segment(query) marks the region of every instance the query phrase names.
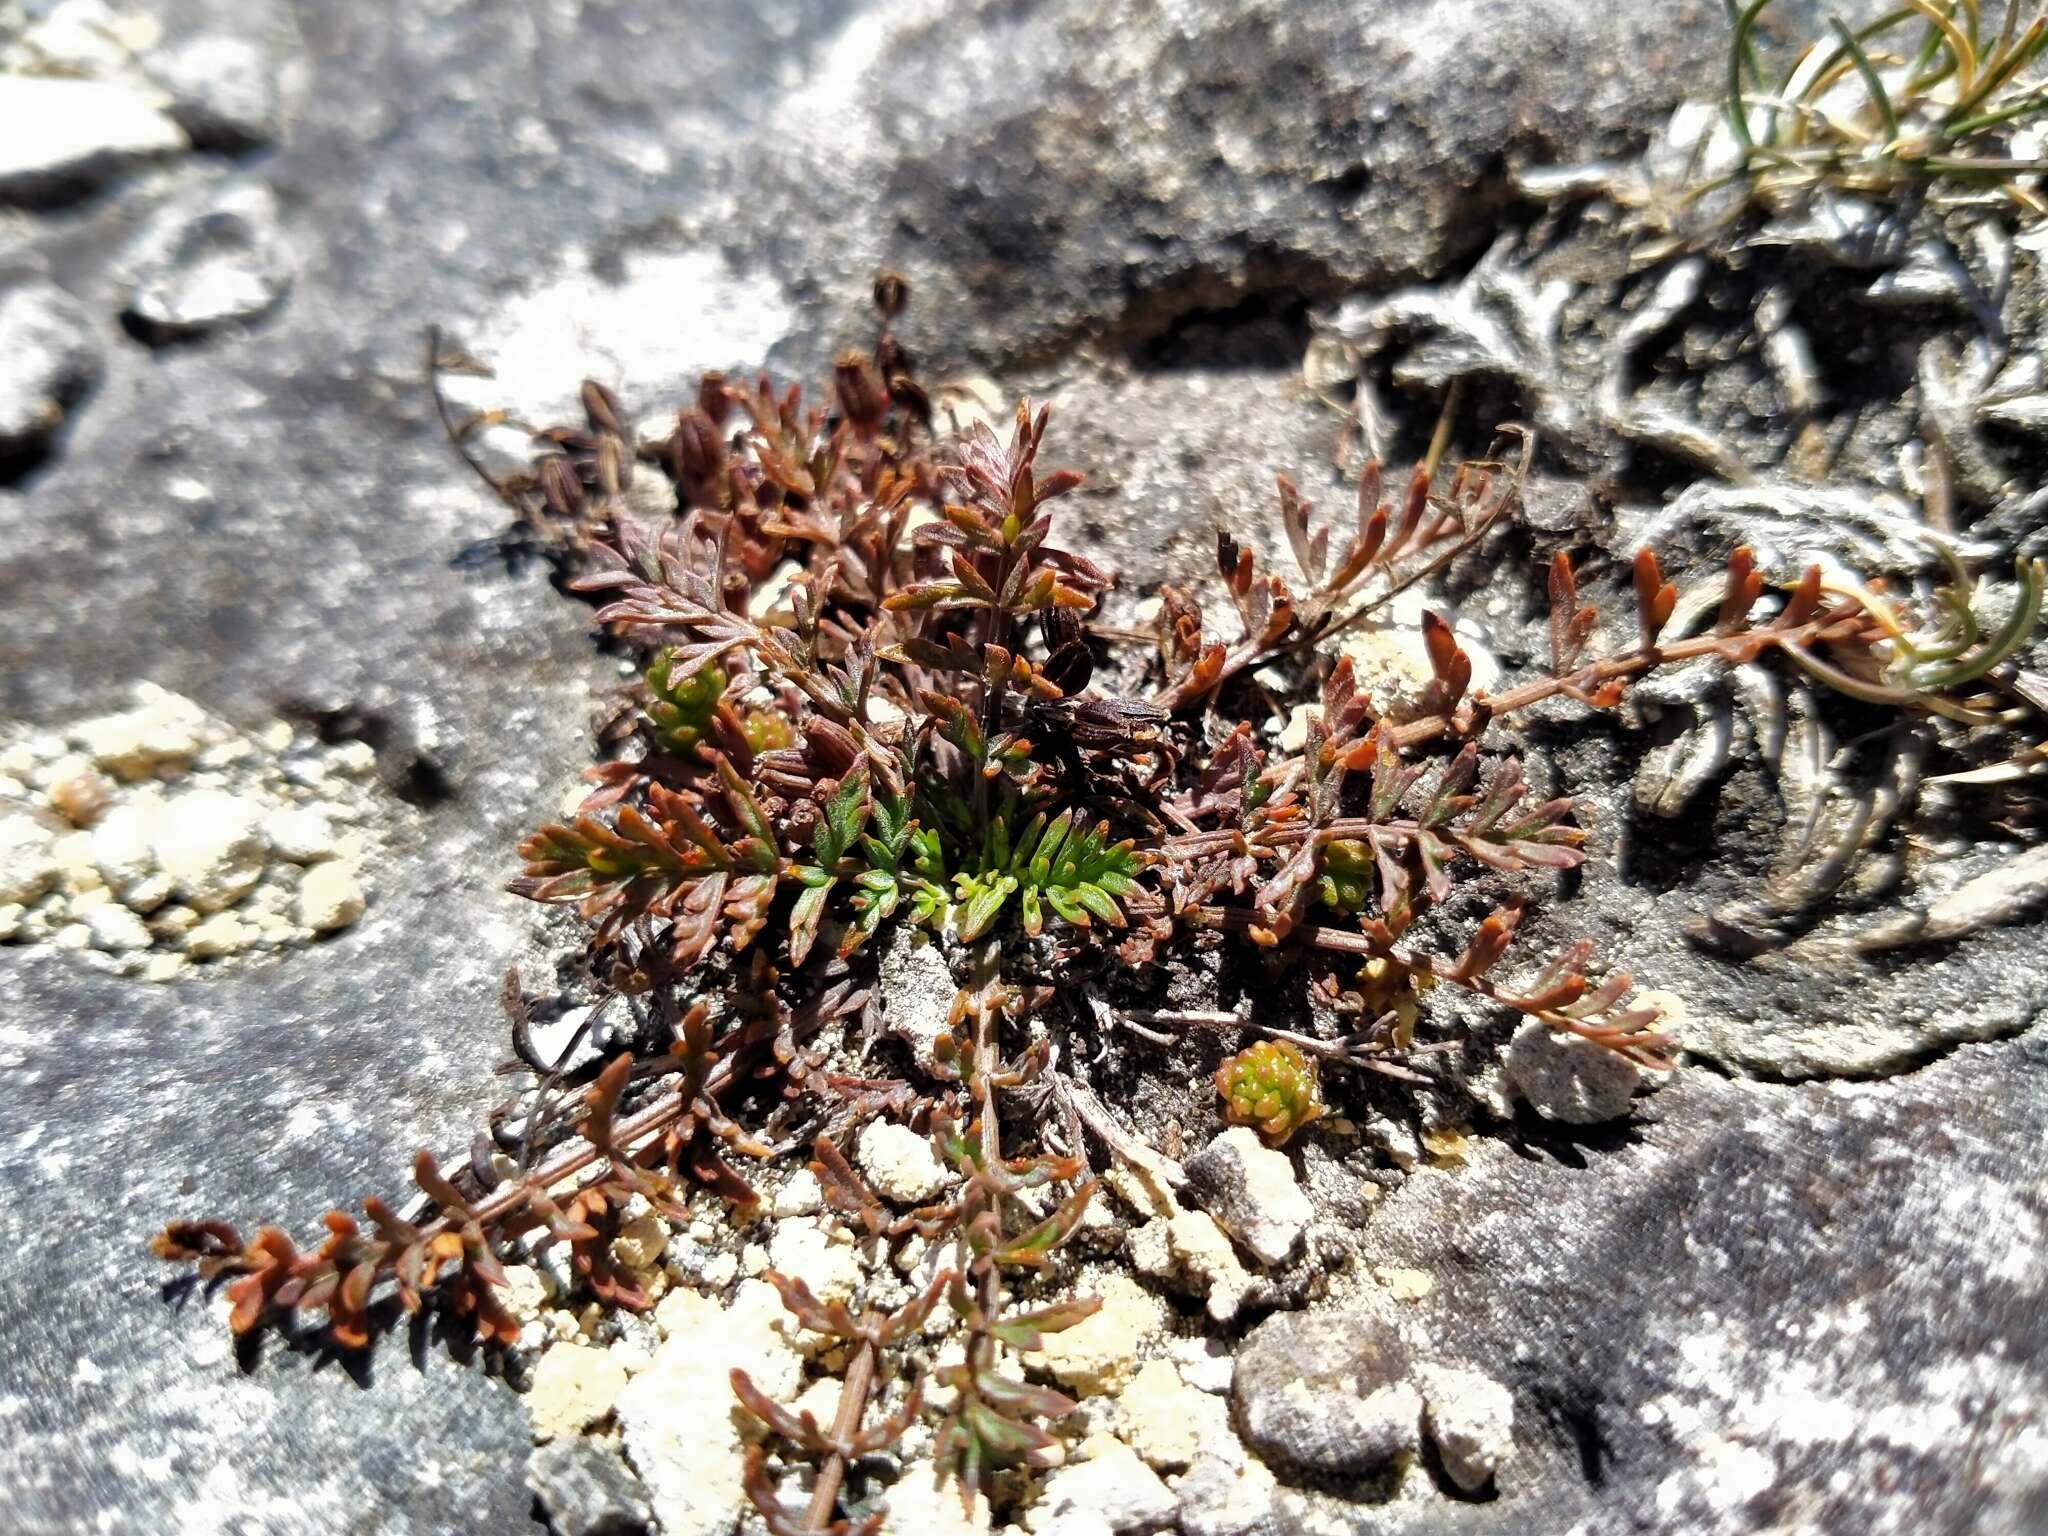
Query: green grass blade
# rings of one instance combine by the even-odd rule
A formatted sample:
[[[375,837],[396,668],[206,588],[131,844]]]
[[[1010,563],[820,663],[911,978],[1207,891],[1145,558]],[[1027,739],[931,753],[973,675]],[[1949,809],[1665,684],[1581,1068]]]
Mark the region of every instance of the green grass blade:
[[[1743,63],[1746,55],[1752,56],[1750,37],[1758,18],[1773,0],[1751,0],[1735,18],[1728,68],[1728,106],[1731,130],[1739,148],[1745,155],[1755,146],[1748,124],[1743,82]]]
[[[1737,44],[1741,61],[1747,70],[1752,88],[1762,89],[1765,84],[1765,78],[1752,41],[1745,37]],[[1737,24],[1739,14],[1738,0],[1722,0],[1731,28]]]
[[[2025,118],[2048,108],[2048,89],[2044,89],[2011,105],[1947,126],[1945,135],[1952,140],[1964,139],[1983,132],[1988,129]]]
[[[1943,118],[1944,131],[1952,138],[1962,133],[1958,121],[1966,121],[2000,89],[2009,82],[2048,45],[2048,17],[2036,19],[2016,46],[2003,54],[1988,68],[1969,94],[1957,102]]]
[[[1879,74],[1859,42],[1839,16],[1830,16],[1829,23],[1860,74],[1885,125],[1887,146],[1896,143],[1901,133],[1897,113]]]

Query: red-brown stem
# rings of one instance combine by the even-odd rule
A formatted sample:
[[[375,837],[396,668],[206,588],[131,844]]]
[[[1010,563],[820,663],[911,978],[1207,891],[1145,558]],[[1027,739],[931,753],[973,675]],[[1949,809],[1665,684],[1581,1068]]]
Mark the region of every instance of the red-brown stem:
[[[1795,649],[1813,642],[1843,638],[1840,627],[1863,612],[1859,607],[1845,613],[1839,609],[1788,629],[1749,629],[1733,635],[1709,634],[1636,650],[1589,664],[1566,676],[1538,678],[1485,701],[1489,717],[1503,715],[1555,696],[1570,687],[1588,693],[1603,683],[1662,665],[1754,646]],[[1396,745],[1407,747],[1466,729],[1457,719],[1434,714],[1392,728]]]
[[[1389,958],[1409,970],[1428,974],[1533,1018],[1554,1029],[1564,1030],[1613,1049],[1614,1033],[1554,1009],[1532,1008],[1482,975],[1459,975],[1455,966],[1397,944],[1382,944],[1361,933],[1311,924],[1299,924],[1289,930],[1289,936],[1325,950],[1374,958]],[[1212,925],[1236,932],[1263,925],[1258,914],[1241,908],[1198,909],[1198,915]],[[1662,1048],[1672,1043],[1662,1035],[1648,1034],[1628,1037],[1631,1048],[1653,1050],[1657,1060],[1644,1064],[1665,1066]]]
[[[471,1207],[471,1216],[480,1227],[523,1210],[535,1191],[543,1191],[583,1170],[604,1154],[585,1140],[525,1175],[492,1192]],[[669,1095],[615,1125],[611,1142],[619,1151],[628,1151],[681,1118],[685,1108],[679,1095]],[[729,1057],[714,1064],[704,1079],[703,1091],[707,1096],[731,1081],[732,1071]],[[454,1220],[444,1214],[418,1228],[421,1239],[429,1239],[454,1227]]]
[[[1659,666],[1712,654],[1728,655],[1733,649],[1779,647],[1805,666],[1804,647],[1814,642],[1844,638],[1844,627],[1861,613],[1860,608],[1845,612],[1839,609],[1787,630],[1755,629],[1732,635],[1712,634],[1635,650],[1590,664],[1564,676],[1537,678],[1497,696],[1486,696],[1483,720],[1505,715],[1573,689],[1585,694],[1607,682]],[[1438,714],[1389,727],[1397,747],[1412,747],[1448,734],[1469,734],[1475,721]],[[1190,856],[1231,847],[1240,834],[1228,830],[1170,838],[1175,852]],[[1355,817],[1320,829],[1334,836],[1365,835],[1370,829],[1412,836],[1414,823],[1375,823]],[[1262,846],[1281,848],[1300,842],[1312,830],[1305,825],[1277,827],[1260,841]],[[1914,702],[1902,694],[1901,703]]]
[[[857,1433],[863,1420],[875,1373],[876,1348],[872,1340],[863,1340],[844,1377],[831,1432],[834,1441],[843,1445]],[[814,1532],[825,1532],[845,1474],[845,1459],[836,1449],[820,1466],[813,1493],[805,1517],[805,1529]]]

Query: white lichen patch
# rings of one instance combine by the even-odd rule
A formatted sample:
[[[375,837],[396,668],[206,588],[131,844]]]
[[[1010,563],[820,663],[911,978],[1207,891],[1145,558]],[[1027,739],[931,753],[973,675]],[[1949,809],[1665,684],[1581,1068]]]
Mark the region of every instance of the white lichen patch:
[[[297,948],[354,925],[373,902],[365,868],[406,808],[376,782],[374,753],[359,741],[328,743],[282,719],[244,733],[179,694],[142,682],[126,708],[39,732],[0,722],[0,942],[60,949],[93,966],[158,984]]]

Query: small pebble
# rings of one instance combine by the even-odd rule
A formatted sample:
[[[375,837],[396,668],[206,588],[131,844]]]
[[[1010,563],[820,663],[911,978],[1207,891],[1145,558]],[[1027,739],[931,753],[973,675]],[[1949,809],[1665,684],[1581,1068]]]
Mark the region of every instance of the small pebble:
[[[282,858],[301,864],[317,862],[335,857],[337,852],[333,827],[325,806],[310,805],[275,812],[264,820],[263,830],[273,850]]]
[[[184,937],[184,953],[192,959],[215,959],[239,953],[251,946],[257,939],[256,931],[231,912],[223,912],[199,922]]]
[[[225,34],[203,32],[173,39],[146,59],[146,71],[172,98],[168,114],[187,133],[195,147],[226,153],[241,153],[274,141],[280,130],[280,107],[275,73],[263,49],[252,40]]]
[[[856,1150],[860,1166],[877,1193],[885,1199],[902,1204],[920,1205],[937,1195],[948,1183],[948,1173],[935,1154],[929,1138],[907,1127],[877,1119],[862,1129]]]
[[[111,953],[121,954],[144,950],[150,947],[151,935],[141,918],[128,908],[108,900],[90,909],[85,920],[95,948]]]
[[[156,983],[164,983],[176,979],[189,969],[189,962],[184,955],[173,953],[152,954],[144,964],[141,974],[145,980]]]
[[[44,449],[100,376],[103,368],[102,350],[92,318],[70,293],[45,280],[35,279],[0,288],[0,453],[11,455]],[[6,80],[0,76],[0,121],[11,128],[0,140],[13,138],[15,119],[6,112]],[[4,197],[5,165],[10,157],[7,145],[0,141],[0,197]]]
[[[233,181],[173,200],[151,217],[131,242],[123,260],[132,285],[124,314],[152,341],[161,342],[204,334],[226,325],[258,321],[283,301],[293,281],[275,194],[261,182]]]
[[[300,925],[316,933],[328,933],[348,926],[356,921],[365,910],[366,898],[354,871],[344,864],[328,863],[310,867],[301,883],[297,895],[296,910]]]
[[[112,790],[106,779],[88,764],[82,770],[55,782],[48,791],[49,803],[76,827],[90,827],[106,810],[111,802]]]
[[[357,740],[340,742],[332,748],[328,756],[327,766],[331,770],[352,777],[366,777],[375,771],[376,757],[374,749],[364,742]]]
[[[204,789],[186,792],[170,800],[152,828],[152,847],[158,867],[171,877],[191,905],[204,912],[217,912],[235,903],[257,883],[262,874],[267,848],[258,825],[259,806],[222,790]]]

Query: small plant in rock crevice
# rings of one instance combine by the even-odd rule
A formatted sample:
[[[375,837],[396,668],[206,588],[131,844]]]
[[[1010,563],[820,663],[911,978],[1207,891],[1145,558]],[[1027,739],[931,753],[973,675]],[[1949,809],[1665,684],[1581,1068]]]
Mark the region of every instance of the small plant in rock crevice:
[[[1765,74],[1756,46],[1756,31],[1776,0],[1727,0],[1731,21],[1726,110],[1739,162],[1730,177],[1745,180],[1755,195],[1780,204],[1826,189],[1890,196],[2002,197],[2034,218],[2048,212],[2035,183],[2047,167],[2033,128],[2048,110],[2048,86],[2035,67],[2048,43],[2048,7],[2037,7],[2023,26],[2026,0],[2009,0],[1995,34],[1989,30],[1978,0],[1913,0],[1854,30],[1836,15],[1774,80]]]
[[[172,1222],[155,1249],[228,1281],[238,1332],[280,1315],[322,1313],[337,1344],[367,1341],[377,1293],[450,1306],[490,1341],[518,1336],[496,1293],[514,1244],[562,1244],[594,1297],[631,1309],[649,1300],[608,1257],[619,1209],[636,1195],[673,1216],[693,1184],[744,1206],[755,1198],[735,1159],[766,1156],[803,1125],[829,1202],[876,1240],[951,1242],[951,1264],[905,1309],[886,1315],[821,1304],[794,1280],[775,1278],[797,1322],[848,1347],[847,1383],[831,1426],[790,1414],[740,1379],[735,1391],[817,1478],[801,1518],[782,1510],[765,1458],[752,1465],[748,1493],[778,1536],[838,1532],[846,1468],[904,1432],[917,1403],[870,1424],[872,1392],[932,1309],[950,1307],[967,1339],[936,1449],[968,1493],[996,1467],[1044,1459],[1066,1400],[1005,1366],[1090,1310],[1086,1302],[1015,1311],[1005,1273],[1042,1266],[1077,1226],[1091,1190],[1079,1148],[1010,1150],[1003,1109],[1073,1103],[1084,1016],[1045,1005],[1114,963],[1139,981],[1176,956],[1229,944],[1303,969],[1342,1024],[1319,1035],[1242,1025],[1272,1040],[1221,1064],[1217,1083],[1232,1112],[1278,1140],[1306,1132],[1349,1070],[1413,1079],[1429,1061],[1432,988],[1462,993],[1650,1067],[1670,1067],[1676,1045],[1584,941],[1522,964],[1515,941],[1540,880],[1586,859],[1570,795],[1538,793],[1493,736],[1496,721],[1547,701],[1611,710],[1645,672],[1697,657],[1732,666],[1774,655],[1855,696],[1914,711],[1987,713],[2011,707],[1999,671],[2039,614],[2044,572],[2024,564],[2020,610],[1988,633],[1953,592],[1934,623],[1814,570],[1771,592],[1746,549],[1734,549],[1698,632],[1671,631],[1680,596],[1648,549],[1634,557],[1631,634],[1607,649],[1568,555],[1550,561],[1550,670],[1485,694],[1449,624],[1427,613],[1420,638],[1431,680],[1416,716],[1378,718],[1350,662],[1314,650],[1516,514],[1521,468],[1486,464],[1392,480],[1370,467],[1352,517],[1326,524],[1283,478],[1278,511],[1299,574],[1284,578],[1226,534],[1217,547],[1223,623],[1193,586],[1165,588],[1148,682],[1128,695],[1090,690],[1099,644],[1086,622],[1112,576],[1057,540],[1059,505],[1082,477],[1042,466],[1050,415],[1019,405],[1012,428],[941,443],[893,324],[903,293],[885,283],[877,347],[839,360],[824,409],[787,390],[707,376],[664,440],[634,441],[610,392],[584,385],[585,425],[540,431],[532,470],[490,483],[598,606],[593,621],[643,659],[637,696],[579,814],[527,838],[514,891],[581,915],[597,1006],[630,1016],[635,1047],[581,1074],[550,1061],[516,1161],[480,1155],[452,1173],[421,1152],[411,1215],[368,1199],[369,1230],[337,1211],[310,1252],[272,1226],[247,1239],[221,1220]],[[881,940],[901,927],[928,931],[967,978],[936,1059],[903,1079],[834,1071],[833,1042],[871,1005]],[[881,1113],[925,1129],[961,1182],[944,1202],[895,1216],[858,1180],[839,1151],[858,1123]],[[1309,658],[1322,678],[1301,748],[1274,747],[1248,716],[1241,677],[1278,657]],[[1450,897],[1487,872],[1522,887],[1464,923]],[[674,489],[672,516],[633,511],[627,492],[650,474]],[[1095,1126],[1113,1151],[1129,1134]]]

